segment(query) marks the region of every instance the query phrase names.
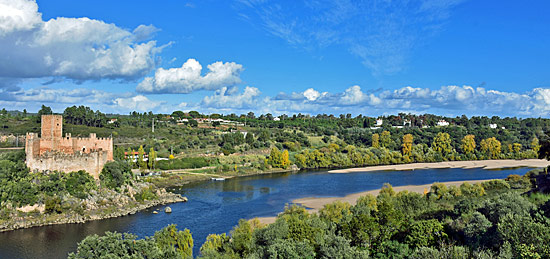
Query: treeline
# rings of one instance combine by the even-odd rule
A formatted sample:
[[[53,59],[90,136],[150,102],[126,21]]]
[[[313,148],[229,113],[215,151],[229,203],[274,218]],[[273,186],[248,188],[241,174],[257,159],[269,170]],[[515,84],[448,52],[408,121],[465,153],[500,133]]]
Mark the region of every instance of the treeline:
[[[453,142],[448,133],[438,133],[432,140],[431,144],[414,144],[414,138],[412,134],[407,134],[402,137],[400,150],[393,150],[389,148],[395,145],[389,131],[384,131],[380,134],[376,133],[372,135],[372,146],[367,148],[348,145],[342,141],[337,144],[329,141],[328,145],[320,148],[304,149],[293,154],[293,161],[299,168],[319,168],[365,166],[423,162],[459,161],[468,160],[499,159],[518,159],[537,158],[541,146],[537,138],[533,138],[529,147],[525,148],[519,143],[504,145],[494,137],[484,139],[478,144],[473,135],[466,135],[458,144]],[[273,167],[282,167],[278,164],[268,163]],[[278,148],[273,148],[271,153],[278,152]],[[271,155],[266,159],[270,162]],[[454,145],[460,147],[455,150]]]
[[[292,205],[279,214],[275,222],[266,226],[255,220],[241,220],[229,234],[210,234],[200,249],[199,258],[419,258],[550,258],[550,250],[547,245],[550,241],[550,195],[525,191],[532,187],[532,178],[541,172],[531,171],[525,176],[511,175],[504,180],[495,180],[474,184],[465,183],[460,186],[448,186],[436,182],[423,194],[404,191],[397,193],[386,183],[377,196],[367,195],[359,198],[356,205],[340,202],[328,204],[316,214],[309,213],[305,208]],[[142,248],[147,241],[154,251],[166,246],[155,245],[157,234],[153,237],[137,240],[135,236],[107,233],[105,237],[90,236],[80,243],[76,254],[72,254],[70,258],[88,258],[92,256],[111,256],[141,258],[173,258],[157,252],[153,254]],[[187,251],[181,258],[190,258],[193,242],[190,234],[171,243],[169,250]],[[173,229],[171,233],[181,233]],[[181,234],[172,234],[172,238]]]
[[[102,113],[98,110],[94,112],[91,108],[87,107],[80,105],[82,106],[74,106],[66,108],[63,113],[63,117],[66,123],[78,125],[84,125],[94,127],[103,127],[107,124],[107,119],[106,115]]]

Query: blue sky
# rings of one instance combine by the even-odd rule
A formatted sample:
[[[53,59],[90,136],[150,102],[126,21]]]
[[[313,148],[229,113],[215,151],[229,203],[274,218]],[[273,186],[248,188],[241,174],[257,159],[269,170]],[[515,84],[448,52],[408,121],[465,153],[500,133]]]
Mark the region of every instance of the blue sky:
[[[0,107],[36,111],[43,103],[60,112],[69,105],[86,105],[105,112],[125,113],[135,110],[161,112],[196,110],[207,113],[244,113],[250,111],[258,113],[349,113],[375,116],[403,112],[449,115],[490,115],[529,117],[550,117],[550,19],[544,12],[550,9],[550,2],[536,0],[525,3],[509,1],[464,1],[460,0],[360,1],[334,0],[300,1],[249,0],[217,1],[206,0],[112,1],[0,0]]]

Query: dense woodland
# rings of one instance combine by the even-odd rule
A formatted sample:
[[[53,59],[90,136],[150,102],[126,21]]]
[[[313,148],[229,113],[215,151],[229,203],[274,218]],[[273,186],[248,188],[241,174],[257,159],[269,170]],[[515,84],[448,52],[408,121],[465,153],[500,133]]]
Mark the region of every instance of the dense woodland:
[[[257,116],[251,112],[247,114],[214,114],[204,115],[194,111],[188,112],[176,111],[171,114],[160,114],[132,112],[128,115],[105,114],[83,106],[67,107],[64,112],[64,131],[76,136],[85,136],[94,131],[100,137],[113,136],[115,143],[115,155],[118,160],[129,160],[125,154],[140,153],[138,160],[130,162],[130,167],[142,169],[178,169],[204,167],[215,167],[218,173],[237,166],[243,171],[265,170],[271,168],[287,168],[294,163],[299,168],[320,168],[424,162],[432,162],[456,160],[508,159],[536,158],[540,147],[539,142],[547,139],[546,131],[550,130],[550,120],[538,118],[465,117],[444,117],[427,114],[423,115],[401,114],[374,118],[360,115],[353,117],[349,114],[339,116],[320,114],[315,116],[296,114],[291,116],[283,115],[276,117],[270,114]],[[27,132],[40,132],[39,115],[53,113],[49,107],[45,106],[35,115],[25,112],[9,112],[4,109],[0,114],[0,133],[4,135],[23,135]],[[175,158],[175,161],[147,161],[149,157]],[[441,119],[449,122],[450,126],[436,126]],[[383,119],[381,127],[375,127],[376,119]],[[208,119],[224,119],[223,124],[218,121],[204,121]],[[1,146],[11,146],[7,141]]]

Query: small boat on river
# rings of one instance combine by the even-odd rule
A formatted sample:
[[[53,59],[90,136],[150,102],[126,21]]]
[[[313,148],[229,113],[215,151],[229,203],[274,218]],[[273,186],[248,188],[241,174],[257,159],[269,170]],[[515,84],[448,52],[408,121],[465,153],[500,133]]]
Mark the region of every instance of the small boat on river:
[[[226,179],[222,177],[219,178],[211,178],[212,181],[223,181]]]

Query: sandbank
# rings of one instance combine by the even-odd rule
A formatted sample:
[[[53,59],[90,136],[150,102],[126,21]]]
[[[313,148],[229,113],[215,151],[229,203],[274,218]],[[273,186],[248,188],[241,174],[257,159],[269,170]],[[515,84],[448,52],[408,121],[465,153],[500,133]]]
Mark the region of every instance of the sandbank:
[[[376,189],[352,194],[342,197],[311,197],[296,199],[292,201],[292,203],[299,204],[305,207],[312,213],[316,213],[327,204],[329,204],[338,201],[346,202],[355,205],[359,197],[369,194],[377,196],[381,189]],[[411,192],[422,193],[429,191],[432,184],[426,184],[424,185],[415,185],[397,186],[393,186],[394,191],[398,192],[406,190]],[[460,186],[462,183],[467,182],[473,184],[479,183],[492,180],[491,178],[486,180],[474,180],[458,181],[442,182],[448,186]],[[263,224],[270,224],[275,222],[276,217],[259,217],[258,220]]]
[[[486,160],[464,161],[453,161],[430,163],[420,163],[402,164],[392,165],[372,166],[356,168],[351,168],[334,170],[330,170],[329,173],[347,173],[358,172],[381,171],[385,171],[389,170],[396,171],[422,169],[433,169],[454,168],[473,169],[471,168],[494,169],[520,167],[531,167],[535,168],[542,167],[546,167],[550,165],[550,161],[542,159],[536,159],[514,160],[509,159],[505,160]]]

